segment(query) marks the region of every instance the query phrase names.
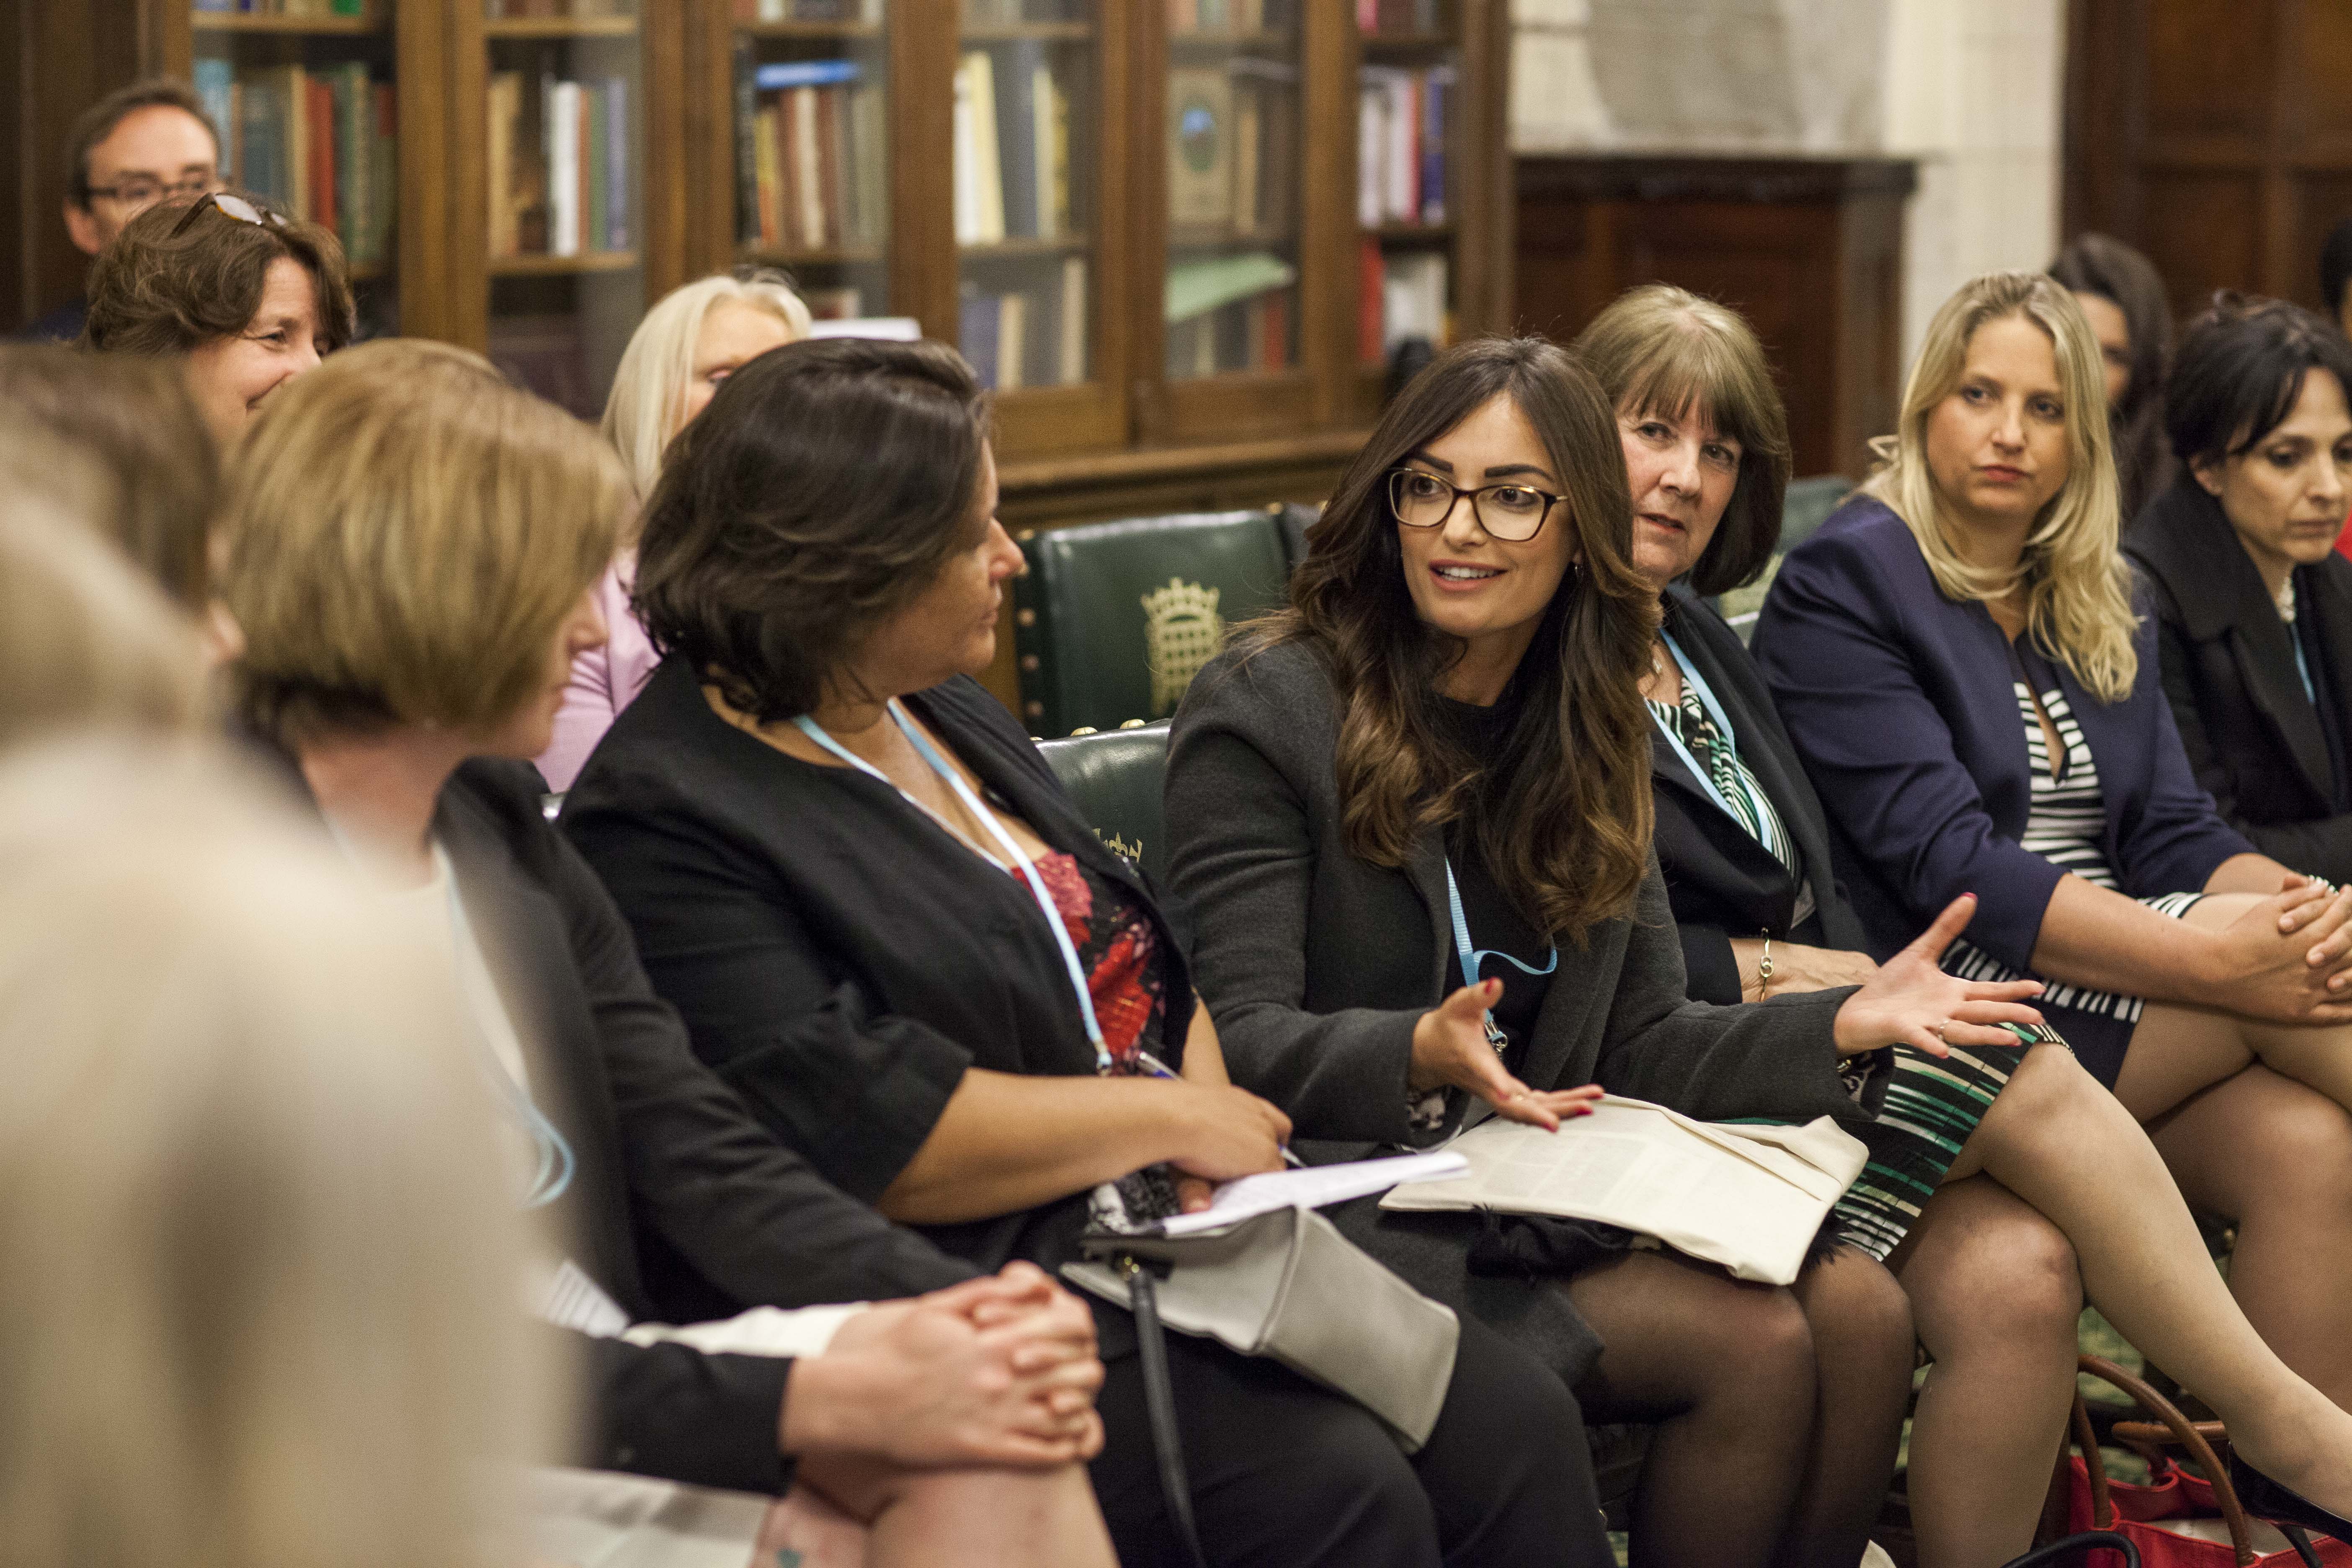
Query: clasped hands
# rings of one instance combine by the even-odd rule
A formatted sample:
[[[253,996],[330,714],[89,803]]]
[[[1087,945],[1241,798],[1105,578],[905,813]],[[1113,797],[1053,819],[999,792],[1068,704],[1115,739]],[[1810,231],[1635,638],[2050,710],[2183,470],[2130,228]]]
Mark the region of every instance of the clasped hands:
[[[2229,925],[2215,932],[2221,971],[2210,987],[2219,1004],[2256,1017],[2284,1023],[2330,1024],[2352,1021],[2352,888],[2339,890],[2315,878],[2289,874],[2279,893],[2258,901]]]
[[[1014,1261],[1000,1272],[908,1300],[877,1304],[843,1322],[824,1353],[795,1361],[781,1420],[780,1441],[787,1455],[870,1458],[909,1468],[1049,1467],[1091,1459],[1101,1448],[1104,1433],[1093,1402],[1103,1379],[1090,1310],[1034,1264]]]

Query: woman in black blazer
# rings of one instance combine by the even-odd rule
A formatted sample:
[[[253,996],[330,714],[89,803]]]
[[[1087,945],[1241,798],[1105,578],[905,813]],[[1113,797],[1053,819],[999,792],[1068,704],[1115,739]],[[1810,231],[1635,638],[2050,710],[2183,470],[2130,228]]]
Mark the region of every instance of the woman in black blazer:
[[[782,1139],[845,1189],[975,1265],[1069,1262],[1092,1213],[1147,1221],[1207,1202],[1207,1182],[1278,1168],[1288,1121],[1225,1079],[1216,1034],[1192,994],[1185,940],[1133,869],[1095,837],[1012,715],[970,678],[990,662],[1002,588],[1021,557],[998,524],[982,394],[963,362],[943,346],[839,340],[787,344],[738,371],[680,438],[643,523],[635,603],[666,662],[605,737],[566,799],[564,824],[630,920],[656,987],[682,1012],[696,1049]],[[1607,1563],[1578,1409],[1559,1383],[1474,1321],[1465,1321],[1444,1407],[1427,1442],[1409,1458],[1369,1411],[1276,1365],[1182,1333],[1167,1342],[1192,1512],[1213,1563],[1283,1564]],[[1092,1474],[1122,1561],[1133,1565],[1180,1563],[1127,1312],[1099,1303],[1107,1443]]]
[[[2140,569],[2155,614],[2162,679],[2192,772],[2227,821],[2272,858],[2340,884],[2352,879],[2352,565],[2333,549],[2352,497],[2352,348],[2332,324],[2292,303],[2223,296],[2189,331],[2168,392],[2171,439],[2185,466],[2180,479],[2150,503],[2126,538],[2125,551]]]
[[[674,1014],[649,992],[621,920],[592,873],[541,815],[536,774],[523,761],[543,746],[571,656],[601,634],[586,597],[626,494],[608,455],[583,428],[458,350],[397,341],[364,346],[280,394],[236,457],[227,510],[234,534],[224,592],[247,637],[236,684],[251,736],[352,855],[396,890],[386,900],[449,957],[469,1004],[485,1084],[507,1113],[520,1187],[547,1220],[542,1316],[587,1338],[589,1463],[784,1495],[782,1546],[808,1522],[810,1491],[878,1528],[875,1549],[894,1561],[934,1561],[950,1549],[997,1561],[1108,1564],[1108,1544],[1077,1464],[1098,1440],[1087,1397],[1100,1376],[1084,1310],[1033,1269],[992,1281],[840,1194],[761,1131],[689,1051]],[[922,1292],[929,1298],[782,1323],[800,1353],[706,1353],[632,1323]],[[503,610],[492,618],[464,599],[470,590]],[[973,1425],[961,1439],[940,1393]]]

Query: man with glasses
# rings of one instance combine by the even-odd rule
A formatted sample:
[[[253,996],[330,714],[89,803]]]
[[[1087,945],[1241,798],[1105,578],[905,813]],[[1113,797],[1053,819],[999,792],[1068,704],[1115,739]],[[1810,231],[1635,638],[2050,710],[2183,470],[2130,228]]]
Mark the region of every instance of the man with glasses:
[[[69,235],[79,250],[95,258],[138,213],[160,200],[215,191],[222,187],[218,132],[194,91],[182,81],[153,78],[117,90],[86,110],[73,127],[68,144],[63,216]],[[70,341],[79,337],[86,314],[86,300],[78,297],[29,324],[19,336],[28,341]]]

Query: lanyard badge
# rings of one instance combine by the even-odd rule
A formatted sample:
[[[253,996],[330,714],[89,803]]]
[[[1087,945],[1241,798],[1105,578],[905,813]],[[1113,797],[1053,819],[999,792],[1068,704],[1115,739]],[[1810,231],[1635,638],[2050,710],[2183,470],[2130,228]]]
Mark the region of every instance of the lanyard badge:
[[[1444,861],[1452,929],[1465,986],[1479,984],[1482,962],[1488,958],[1500,958],[1530,976],[1546,976],[1555,972],[1559,959],[1555,945],[1540,970],[1498,950],[1475,950],[1472,947],[1466,919],[1449,857]],[[1498,1055],[1504,1052],[1508,1043],[1489,1008],[1481,1012],[1486,1042]]]

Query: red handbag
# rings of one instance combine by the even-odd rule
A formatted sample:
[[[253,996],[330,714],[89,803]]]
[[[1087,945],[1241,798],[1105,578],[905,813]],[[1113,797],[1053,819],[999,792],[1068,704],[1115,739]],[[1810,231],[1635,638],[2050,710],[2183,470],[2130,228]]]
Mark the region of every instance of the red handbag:
[[[2067,1526],[2070,1531],[2113,1530],[2134,1542],[2147,1568],[2310,1568],[2315,1562],[2328,1568],[2352,1568],[2352,1548],[2326,1536],[2312,1540],[2314,1557],[2306,1558],[2274,1525],[2244,1513],[2212,1445],[2227,1438],[2219,1423],[2191,1424],[2177,1407],[2139,1379],[2100,1357],[2081,1356],[2080,1369],[2113,1385],[2157,1418],[2157,1423],[2117,1422],[2116,1436],[2150,1460],[2151,1480],[2144,1485],[2115,1481],[2106,1476],[2086,1408],[2079,1396],[2074,1401],[2072,1429],[2082,1454],[2068,1460]],[[2097,1548],[2084,1556],[2088,1568],[2120,1568],[2122,1553]],[[2174,1444],[2185,1449],[2203,1475],[2183,1471],[2162,1449]]]

